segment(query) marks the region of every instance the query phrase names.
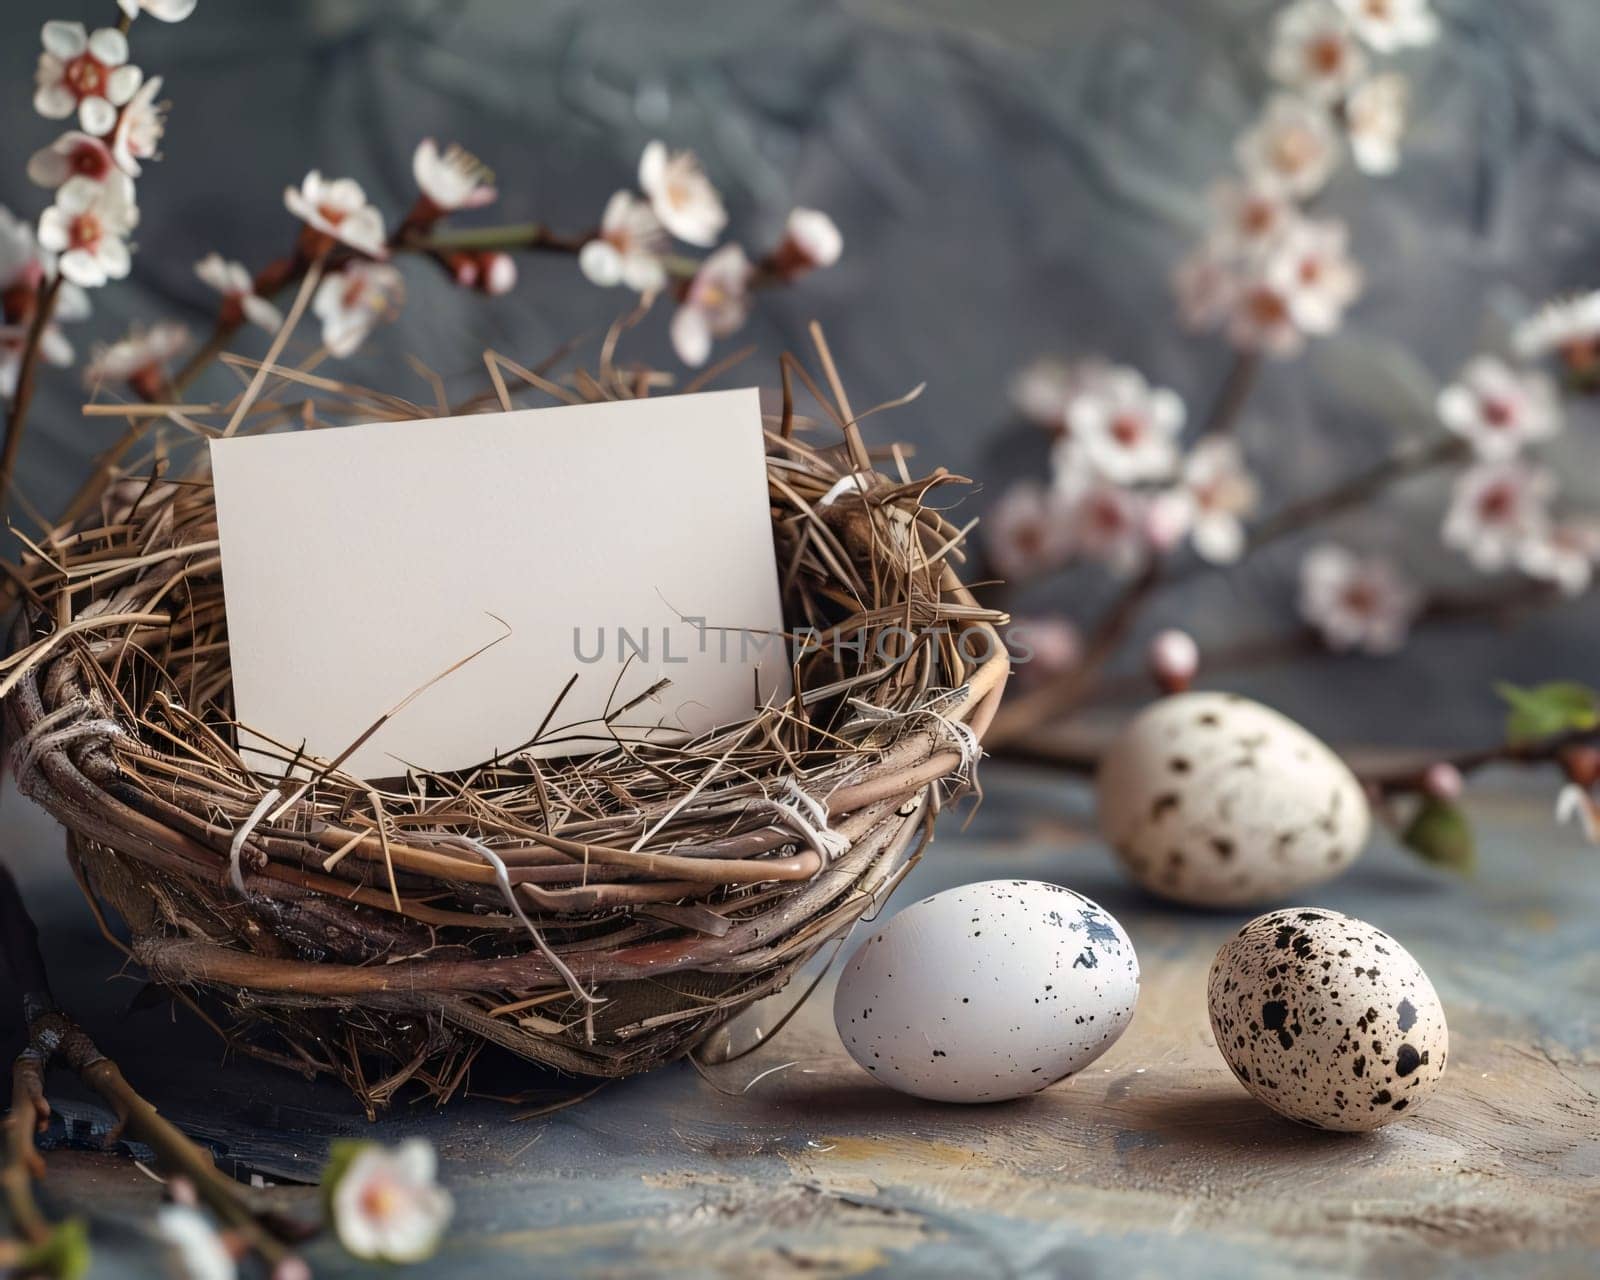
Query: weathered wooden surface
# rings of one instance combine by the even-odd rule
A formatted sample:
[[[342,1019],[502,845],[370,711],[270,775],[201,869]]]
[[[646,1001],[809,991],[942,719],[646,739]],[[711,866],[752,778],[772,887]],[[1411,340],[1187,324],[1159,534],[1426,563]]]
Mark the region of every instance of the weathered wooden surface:
[[[1484,845],[1480,875],[1464,883],[1416,864],[1382,840],[1345,878],[1308,898],[1379,924],[1411,948],[1440,990],[1451,1023],[1451,1065],[1438,1095],[1415,1117],[1372,1135],[1331,1135],[1277,1121],[1239,1089],[1213,1046],[1203,1002],[1210,956],[1243,916],[1174,911],[1129,889],[1100,845],[1075,834],[1089,813],[1084,792],[1041,773],[989,767],[987,803],[965,836],[951,823],[900,899],[975,878],[1023,876],[1061,881],[1099,900],[1130,929],[1145,968],[1142,996],[1129,1033],[1082,1077],[1022,1102],[977,1108],[923,1103],[882,1090],[847,1060],[832,1030],[827,986],[774,1044],[703,1079],[688,1065],[615,1086],[572,1112],[518,1123],[504,1105],[478,1099],[444,1112],[402,1110],[371,1129],[339,1094],[238,1061],[223,1069],[209,1035],[162,1004],[130,1012],[138,982],[106,982],[119,960],[96,933],[58,862],[59,838],[13,794],[5,796],[5,843],[46,930],[59,986],[134,1080],[176,1120],[215,1143],[224,1167],[279,1183],[312,1178],[331,1137],[422,1132],[438,1143],[462,1210],[444,1254],[410,1274],[434,1276],[838,1275],[1200,1277],[1360,1274],[1594,1276],[1600,1257],[1600,854],[1549,823],[1548,792],[1506,782],[1473,793]],[[91,1217],[102,1276],[159,1274],[141,1227],[158,1190],[123,1154],[83,1151],[104,1116],[64,1093],[70,1130],[53,1132],[51,1204]],[[310,1253],[319,1276],[358,1273],[324,1243]],[[310,1207],[312,1192],[288,1185],[274,1195]]]

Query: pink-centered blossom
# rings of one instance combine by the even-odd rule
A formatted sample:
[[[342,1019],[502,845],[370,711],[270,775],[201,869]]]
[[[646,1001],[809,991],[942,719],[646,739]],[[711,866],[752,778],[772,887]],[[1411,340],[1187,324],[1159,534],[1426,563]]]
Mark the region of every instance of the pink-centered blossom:
[[[1363,73],[1367,59],[1345,17],[1323,0],[1298,0],[1280,12],[1274,24],[1272,43],[1268,57],[1268,68],[1273,77],[1291,89],[1323,102],[1337,101]]]
[[[1209,199],[1213,211],[1208,241],[1222,256],[1253,259],[1269,250],[1287,232],[1298,217],[1296,206],[1276,187],[1229,179],[1219,182],[1212,188]]]
[[[673,236],[690,244],[705,247],[713,245],[727,223],[727,214],[720,196],[710,182],[693,152],[687,150],[671,151],[658,139],[647,144],[641,156],[638,178],[639,184],[661,223]]]
[[[1102,563],[1115,574],[1126,575],[1138,569],[1147,560],[1150,550],[1148,498],[1143,494],[1103,479],[1092,481],[1077,495],[1072,507],[1072,542],[1075,553]]]
[[[112,150],[116,163],[125,173],[135,177],[140,176],[142,162],[158,157],[160,142],[164,134],[167,104],[156,100],[164,83],[162,77],[156,76],[145,82],[123,108],[112,135]]]
[[[139,222],[132,181],[119,171],[100,181],[80,176],[71,177],[57,191],[54,204],[41,215],[38,236],[39,246],[56,256],[61,277],[83,287],[96,287],[127,275],[132,261],[126,238]]]
[[[1305,334],[1295,322],[1289,291],[1272,275],[1263,272],[1254,274],[1242,282],[1228,318],[1228,337],[1239,348],[1280,357],[1296,355],[1305,346]]]
[[[670,323],[670,336],[675,351],[686,366],[699,367],[708,360],[713,340],[730,336],[744,325],[750,310],[749,285],[751,266],[742,247],[731,242],[711,253],[699,267]]]
[[[1429,8],[1429,0],[1333,0],[1360,38],[1377,52],[1386,54],[1395,52],[1404,47],[1425,45],[1436,39],[1438,32],[1438,21]]]
[[[356,260],[324,278],[318,286],[312,302],[312,310],[321,323],[322,342],[331,355],[342,359],[355,353],[379,324],[393,320],[398,314],[405,297],[404,280],[399,270],[390,264]]]
[[[145,328],[137,328],[115,343],[96,347],[84,372],[84,383],[92,390],[103,386],[127,383],[144,399],[155,400],[161,396],[167,384],[166,369],[169,362],[184,352],[191,343],[190,331],[183,324],[164,322]]]
[[[318,170],[307,174],[299,187],[286,187],[284,198],[287,210],[303,222],[312,235],[315,249],[320,253],[338,242],[372,258],[381,259],[387,256],[386,237],[382,215],[367,199],[360,184],[349,178],[325,180]]]
[[[666,284],[666,271],[661,257],[667,246],[665,230],[650,204],[629,191],[619,190],[609,199],[603,214],[599,234],[583,246],[579,254],[579,267],[586,278],[600,287],[625,286],[642,294],[656,293]]]
[[[987,516],[984,541],[990,559],[1000,576],[1009,581],[1024,581],[1061,567],[1072,552],[1074,511],[1060,493],[1029,481],[1015,485],[1002,496]]]
[[[341,1244],[354,1258],[399,1264],[420,1261],[432,1255],[454,1212],[453,1198],[438,1182],[436,1154],[425,1139],[408,1139],[390,1150],[371,1143],[351,1157],[329,1193],[334,1228]]]
[[[119,6],[129,20],[136,19],[142,11],[164,22],[173,23],[184,20],[195,11],[197,0],[118,0]]]
[[[1244,519],[1254,513],[1259,500],[1259,486],[1247,469],[1237,443],[1228,436],[1210,436],[1198,442],[1184,461],[1179,485],[1154,499],[1159,518],[1170,519],[1178,531],[1173,541],[1187,534],[1197,554],[1210,563],[1225,564],[1237,561],[1245,549]]]
[[[1109,368],[1076,390],[1067,403],[1066,421],[1072,439],[1098,473],[1118,485],[1164,478],[1170,474],[1177,459],[1177,440],[1186,416],[1182,399],[1171,389],[1151,387],[1141,373],[1129,367]]]
[[[1445,545],[1461,553],[1481,572],[1496,572],[1512,565],[1523,545],[1546,534],[1549,525],[1548,504],[1555,484],[1549,471],[1515,461],[1481,462],[1457,478],[1441,532]]]
[[[225,318],[236,323],[238,319],[246,320],[274,333],[282,324],[282,314],[273,303],[256,293],[253,277],[242,263],[225,259],[213,251],[195,265],[196,274],[204,283],[221,294],[224,300]]]
[[[442,152],[433,138],[425,138],[418,144],[413,156],[413,176],[423,196],[438,214],[480,208],[493,202],[497,197],[493,174],[481,161],[458,145],[452,144]]]
[[[1526,444],[1553,436],[1561,426],[1560,404],[1553,381],[1545,373],[1517,371],[1493,356],[1476,356],[1461,370],[1456,382],[1442,389],[1437,400],[1437,411],[1446,428],[1468,441],[1479,458],[1502,460],[1515,456]]]
[[[1366,174],[1379,175],[1392,173],[1399,165],[1399,144],[1405,128],[1409,99],[1409,86],[1404,77],[1396,73],[1385,73],[1364,81],[1353,89],[1345,101],[1341,115],[1355,165]]]
[[[1275,189],[1294,199],[1303,199],[1316,193],[1326,182],[1339,158],[1339,142],[1325,108],[1296,96],[1280,94],[1271,98],[1261,119],[1238,139],[1235,155],[1242,170],[1251,182]]]
[[[1358,297],[1363,286],[1363,274],[1348,255],[1348,228],[1340,221],[1301,219],[1292,224],[1269,251],[1260,269],[1260,280],[1282,303],[1294,328],[1304,334],[1325,335],[1337,330],[1349,305]]]
[[[39,186],[53,190],[58,188],[72,177],[81,176],[97,182],[105,180],[117,166],[112,150],[103,140],[78,130],[73,130],[62,134],[50,145],[35,152],[28,162],[27,173],[30,179]]]
[[[1422,604],[1420,594],[1391,561],[1380,555],[1362,557],[1340,547],[1325,543],[1308,553],[1301,564],[1299,605],[1302,616],[1319,634],[1326,645],[1337,651],[1357,650],[1375,654],[1392,653],[1402,647]]]
[[[100,137],[110,133],[118,119],[118,110],[132,98],[142,82],[142,71],[128,62],[129,48],[125,34],[114,28],[101,28],[90,34],[82,23],[56,20],[44,23],[41,34],[43,49],[36,68],[35,110],[48,119],[65,119],[76,113],[83,132]]]

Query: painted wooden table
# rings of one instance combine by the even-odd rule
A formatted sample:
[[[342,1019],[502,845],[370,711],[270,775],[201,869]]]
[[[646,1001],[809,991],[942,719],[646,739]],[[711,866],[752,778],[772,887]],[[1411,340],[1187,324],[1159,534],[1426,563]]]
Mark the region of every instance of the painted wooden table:
[[[1242,916],[1173,910],[1130,889],[1101,845],[1081,834],[1090,813],[1085,792],[1039,771],[988,766],[986,802],[965,835],[952,821],[896,901],[971,879],[1016,876],[1060,881],[1097,899],[1127,925],[1145,968],[1138,1013],[1123,1040],[1082,1076],[1023,1102],[977,1107],[925,1104],[881,1089],[846,1058],[832,1029],[828,983],[779,1038],[750,1057],[700,1075],[687,1065],[609,1088],[577,1109],[520,1123],[505,1104],[473,1099],[444,1111],[400,1108],[373,1128],[340,1094],[242,1062],[221,1065],[217,1045],[189,1016],[147,1001],[97,934],[60,865],[58,835],[13,793],[4,797],[5,845],[45,930],[58,987],[132,1079],[187,1130],[212,1142],[225,1169],[280,1185],[268,1194],[310,1212],[312,1180],[333,1137],[428,1135],[438,1146],[461,1209],[446,1249],[415,1276],[708,1276],[1169,1277],[1509,1275],[1596,1276],[1600,1256],[1600,853],[1549,822],[1549,789],[1506,777],[1473,791],[1484,865],[1470,882],[1423,867],[1382,839],[1350,874],[1307,898],[1374,922],[1407,944],[1435,981],[1451,1020],[1451,1065],[1438,1094],[1417,1116],[1372,1135],[1341,1136],[1299,1128],[1274,1118],[1240,1090],[1214,1048],[1203,1001],[1210,956]],[[159,1260],[143,1230],[158,1189],[123,1153],[90,1150],[107,1117],[78,1094],[57,1092],[66,1120],[51,1131],[49,1204],[91,1219],[99,1276],[159,1275]],[[325,1241],[308,1253],[319,1276],[360,1273]]]

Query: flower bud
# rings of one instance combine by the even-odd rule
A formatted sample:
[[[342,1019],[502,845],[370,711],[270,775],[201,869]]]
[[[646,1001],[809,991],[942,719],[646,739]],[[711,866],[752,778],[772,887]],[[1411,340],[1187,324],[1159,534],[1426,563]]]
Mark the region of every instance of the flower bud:
[[[1146,658],[1150,674],[1165,693],[1172,694],[1183,692],[1189,687],[1198,670],[1200,655],[1197,644],[1188,633],[1174,628],[1159,633],[1151,639],[1146,652]]]
[[[1433,799],[1452,801],[1460,797],[1464,789],[1464,779],[1458,768],[1446,761],[1438,761],[1428,767],[1423,774],[1422,783],[1422,792]]]

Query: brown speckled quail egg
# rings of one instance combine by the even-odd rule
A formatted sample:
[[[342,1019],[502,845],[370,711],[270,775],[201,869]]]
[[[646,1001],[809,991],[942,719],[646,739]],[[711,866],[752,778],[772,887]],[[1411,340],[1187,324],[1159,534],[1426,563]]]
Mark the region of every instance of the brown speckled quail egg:
[[[1357,1131],[1372,1130],[1411,1113],[1435,1091],[1444,1070],[1449,1040],[1444,1013],[1434,987],[1413,957],[1387,934],[1364,922],[1322,908],[1291,908],[1265,914],[1248,923],[1220,949],[1210,972],[1208,993],[1210,1017],[1219,1049],[1248,1092],[1291,1120],[1326,1129]]]
[[[1012,1099],[1038,1091],[1085,1067],[1112,1045],[1131,1020],[1139,988],[1139,968],[1132,944],[1120,924],[1092,901],[1060,886],[1034,881],[995,880],[945,890],[912,905],[872,929],[841,975],[834,1004],[835,1024],[847,1050],[857,1063],[886,1085],[923,1098],[965,1103]]]
[[[1155,702],[1131,721],[1106,753],[1096,778],[1099,826],[1135,878],[1150,891],[1173,900],[1200,905],[1229,906],[1272,902],[1334,876],[1358,856],[1367,841],[1371,815],[1362,788],[1347,766],[1321,742],[1278,712],[1237,695],[1207,692],[1175,695]]]

